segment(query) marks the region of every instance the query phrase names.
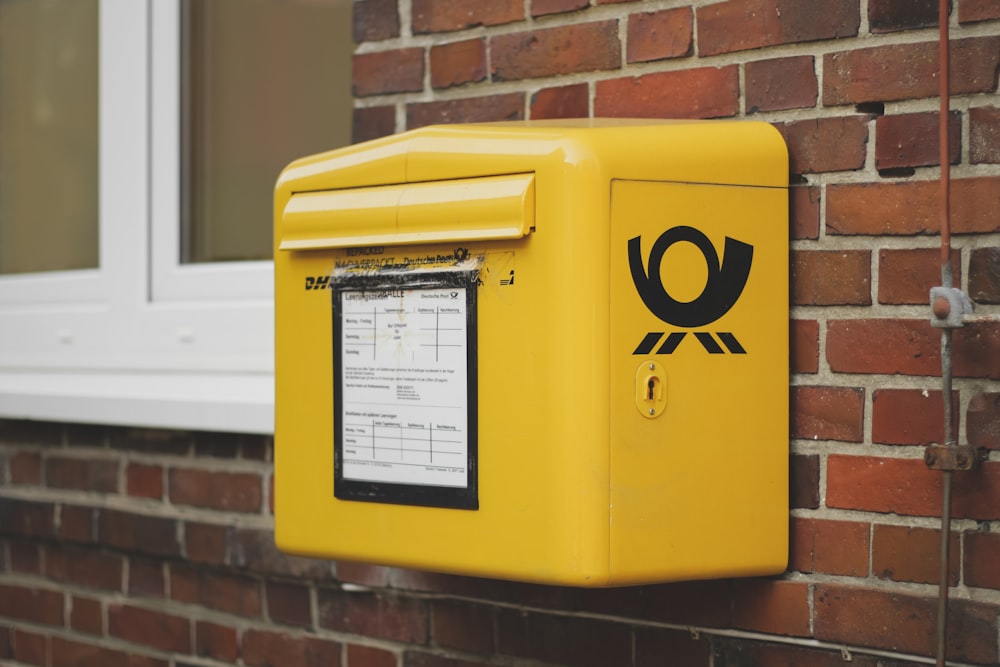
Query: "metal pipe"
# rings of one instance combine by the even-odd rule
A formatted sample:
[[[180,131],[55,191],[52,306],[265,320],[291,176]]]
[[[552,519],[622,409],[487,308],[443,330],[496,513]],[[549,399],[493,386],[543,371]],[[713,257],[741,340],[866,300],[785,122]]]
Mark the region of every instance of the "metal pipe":
[[[950,157],[949,134],[950,98],[950,55],[948,21],[950,0],[939,0],[939,98],[940,102],[939,121],[940,200],[939,211],[941,238],[941,269],[943,286],[950,289],[953,285],[950,256],[951,252],[950,237]]]

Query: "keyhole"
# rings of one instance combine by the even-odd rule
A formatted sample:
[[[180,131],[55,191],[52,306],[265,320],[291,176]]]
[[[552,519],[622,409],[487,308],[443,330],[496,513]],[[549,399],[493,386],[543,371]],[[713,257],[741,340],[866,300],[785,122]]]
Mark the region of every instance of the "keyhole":
[[[647,400],[651,401],[655,401],[655,395],[656,377],[649,377],[647,385]]]

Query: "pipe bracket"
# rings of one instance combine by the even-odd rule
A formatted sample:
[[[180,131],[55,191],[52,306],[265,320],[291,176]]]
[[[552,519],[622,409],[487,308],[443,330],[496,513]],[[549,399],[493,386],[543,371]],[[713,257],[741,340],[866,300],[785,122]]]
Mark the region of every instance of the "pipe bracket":
[[[972,470],[978,462],[978,454],[976,448],[970,445],[930,445],[925,449],[924,458],[925,463],[929,469],[948,471],[965,471]]]
[[[970,299],[959,288],[941,287],[931,287],[930,294],[930,300],[932,315],[930,322],[932,326],[939,328],[961,328],[964,324],[965,318],[973,313],[974,307]]]

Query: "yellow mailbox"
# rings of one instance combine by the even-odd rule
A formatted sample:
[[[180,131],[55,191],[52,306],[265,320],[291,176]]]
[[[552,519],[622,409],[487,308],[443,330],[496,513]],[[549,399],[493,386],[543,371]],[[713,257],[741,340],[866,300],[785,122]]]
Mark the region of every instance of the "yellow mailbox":
[[[736,121],[603,121],[598,120],[430,127],[295,161],[280,175],[275,196],[276,356],[276,542],[282,550],[299,554],[481,576],[582,586],[600,586],[779,573],[786,565],[788,516],[788,296],[787,153],[780,135],[768,124]]]

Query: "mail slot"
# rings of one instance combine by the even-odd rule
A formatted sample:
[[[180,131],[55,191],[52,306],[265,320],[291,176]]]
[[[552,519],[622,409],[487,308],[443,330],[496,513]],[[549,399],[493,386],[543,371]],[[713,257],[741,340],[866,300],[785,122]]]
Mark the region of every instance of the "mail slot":
[[[783,572],[788,553],[788,164],[783,138],[768,124],[751,122],[586,120],[430,127],[298,160],[283,170],[275,192],[276,441],[275,446],[275,526],[278,547],[290,553],[495,578],[581,586],[607,586]]]

